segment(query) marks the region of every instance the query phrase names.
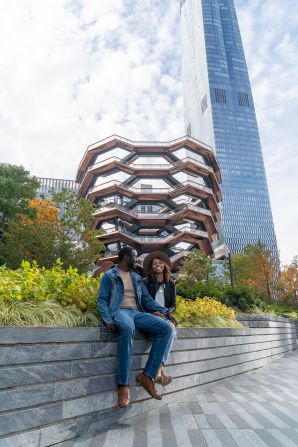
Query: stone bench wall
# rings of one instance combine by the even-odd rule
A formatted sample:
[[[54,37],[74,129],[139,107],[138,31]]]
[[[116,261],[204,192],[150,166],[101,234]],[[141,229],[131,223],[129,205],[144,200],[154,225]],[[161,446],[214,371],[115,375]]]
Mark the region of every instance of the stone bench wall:
[[[297,346],[295,323],[284,319],[264,319],[242,316],[241,321],[250,326],[242,329],[179,329],[178,333],[166,372],[173,376],[173,381],[163,393],[163,400],[159,402],[150,398],[143,389],[135,387],[135,376],[145,364],[150,344],[138,333],[135,341],[131,381],[132,404],[126,409],[117,409],[116,404],[116,380],[117,340],[111,337],[104,328],[78,328],[70,329],[48,328],[0,328],[0,447],[11,447],[30,446],[43,447],[57,444],[61,441],[75,437],[87,430],[92,433],[118,420],[125,419],[150,410],[157,406],[186,397],[186,394],[196,391],[205,384],[262,367],[270,361],[280,357]]]

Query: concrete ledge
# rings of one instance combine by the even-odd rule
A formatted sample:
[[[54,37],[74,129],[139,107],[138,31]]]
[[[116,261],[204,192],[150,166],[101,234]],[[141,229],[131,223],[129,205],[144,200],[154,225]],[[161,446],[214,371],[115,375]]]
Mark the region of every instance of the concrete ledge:
[[[46,447],[77,436],[85,430],[96,431],[116,421],[128,418],[169,402],[183,398],[196,389],[209,383],[227,378],[263,366],[272,360],[278,358],[297,347],[295,322],[285,319],[242,315],[239,319],[248,326],[240,329],[179,329],[167,370],[173,377],[173,381],[163,393],[163,400],[159,402],[149,398],[143,389],[135,386],[135,375],[145,364],[151,343],[144,339],[141,334],[137,333],[134,348],[131,383],[132,403],[128,409],[117,409],[116,402],[117,339],[108,334],[104,328],[80,328],[72,329],[50,328],[0,328],[0,446],[15,447],[27,446]]]

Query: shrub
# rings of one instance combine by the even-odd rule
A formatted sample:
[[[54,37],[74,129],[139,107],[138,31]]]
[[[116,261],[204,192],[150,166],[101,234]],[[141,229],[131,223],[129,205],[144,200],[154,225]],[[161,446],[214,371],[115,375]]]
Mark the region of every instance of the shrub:
[[[30,264],[29,262],[23,261],[20,268],[16,270],[11,270],[4,266],[0,266],[0,303],[7,300],[17,300],[25,302],[55,300],[64,306],[68,306],[73,305],[82,310],[96,308],[96,303],[99,280],[91,277],[85,274],[79,274],[77,270],[70,267],[65,271],[62,267],[59,259],[51,269],[41,268],[35,263]]]
[[[181,326],[188,327],[243,327],[240,323],[236,321],[235,317],[236,313],[233,309],[229,308],[218,301],[209,297],[199,298],[195,300],[187,300],[177,295],[177,306],[174,314]]]
[[[266,304],[259,298],[259,294],[254,290],[246,286],[236,286],[238,287],[225,286],[223,295],[220,299],[221,302],[228,306],[230,306],[235,308],[242,312],[249,313],[254,313],[266,310]]]
[[[204,283],[200,282],[190,285],[186,281],[182,281],[177,284],[177,292],[185,298],[192,299],[199,297],[209,296],[216,299],[222,303],[239,311],[248,313],[259,312],[266,310],[266,305],[260,298],[260,294],[255,290],[250,287],[242,285],[238,285],[234,287],[224,284],[219,281],[212,281]]]

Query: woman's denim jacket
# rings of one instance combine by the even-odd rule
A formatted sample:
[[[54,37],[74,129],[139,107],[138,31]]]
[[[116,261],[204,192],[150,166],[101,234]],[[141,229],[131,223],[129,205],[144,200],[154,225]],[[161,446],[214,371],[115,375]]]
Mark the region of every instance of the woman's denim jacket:
[[[112,318],[116,315],[122,304],[124,295],[124,285],[119,273],[119,267],[117,266],[104,273],[101,279],[98,296],[98,306],[100,314],[104,324],[113,324],[114,322]],[[153,312],[158,311],[162,313],[168,313],[168,309],[157,304],[148,292],[147,288],[142,279],[137,273],[131,271],[131,276],[136,298],[136,303],[139,311],[148,312]]]

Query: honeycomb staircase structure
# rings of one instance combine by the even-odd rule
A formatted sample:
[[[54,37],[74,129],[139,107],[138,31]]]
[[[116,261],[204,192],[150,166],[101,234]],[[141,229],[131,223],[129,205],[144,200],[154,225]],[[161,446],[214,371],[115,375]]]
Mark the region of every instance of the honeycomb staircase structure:
[[[140,256],[152,251],[158,250],[166,252],[174,262],[180,262],[192,248],[197,248],[214,258],[214,245],[219,238],[221,216],[220,212],[221,192],[220,188],[221,178],[220,170],[212,148],[188,136],[167,142],[136,142],[114,135],[88,147],[79,166],[76,181],[80,184],[78,196],[87,198],[95,204],[94,227],[102,231],[98,237],[106,246],[106,257],[113,258],[122,245],[134,246]]]

